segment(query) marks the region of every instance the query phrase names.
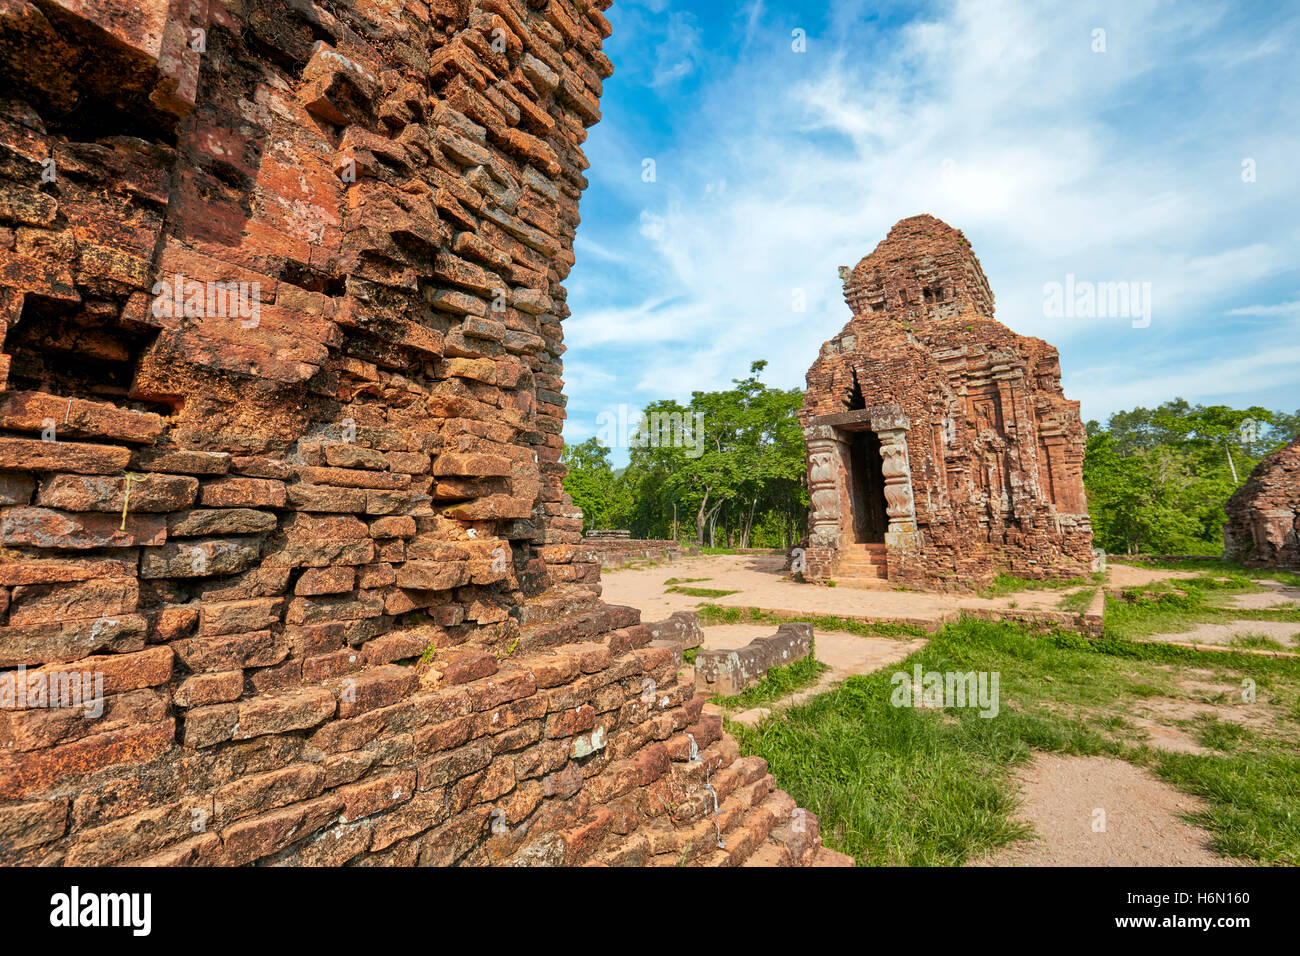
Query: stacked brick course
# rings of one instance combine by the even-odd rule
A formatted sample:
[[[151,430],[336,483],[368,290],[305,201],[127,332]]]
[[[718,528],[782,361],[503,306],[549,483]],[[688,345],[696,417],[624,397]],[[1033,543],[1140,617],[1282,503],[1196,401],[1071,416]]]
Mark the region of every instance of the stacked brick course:
[[[1225,558],[1253,567],[1268,567],[1300,569],[1300,438],[1262,460],[1227,503],[1228,522],[1225,526]]]
[[[811,509],[805,575],[816,580],[869,570],[905,587],[965,588],[986,582],[1001,571],[1032,577],[1072,576],[1088,570],[1092,561],[1092,536],[1082,481],[1084,432],[1077,405],[1062,393],[1058,352],[1041,339],[1020,336],[994,320],[993,295],[965,236],[931,215],[900,220],[876,249],[852,270],[841,269],[851,321],[825,345],[809,371],[801,419],[807,444]]]
[[[601,605],[597,557],[580,546],[581,516],[562,493],[562,319],[585,163],[581,147],[612,65],[600,51],[609,0],[224,0],[13,0],[0,11],[0,616],[0,760],[0,863],[17,864],[804,863],[834,859],[756,757],[746,759],[676,676],[674,648],[656,644],[634,609]],[[75,672],[102,681],[103,714],[44,706],[25,689],[56,686]]]

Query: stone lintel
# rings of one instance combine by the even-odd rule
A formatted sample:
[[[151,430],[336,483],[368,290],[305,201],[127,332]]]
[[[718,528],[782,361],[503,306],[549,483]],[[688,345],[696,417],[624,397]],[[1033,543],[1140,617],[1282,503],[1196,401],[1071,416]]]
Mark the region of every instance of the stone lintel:
[[[910,429],[910,421],[905,411],[899,405],[883,405],[819,416],[811,418],[811,427],[821,426],[849,431],[871,430],[876,432],[901,430],[905,431]]]

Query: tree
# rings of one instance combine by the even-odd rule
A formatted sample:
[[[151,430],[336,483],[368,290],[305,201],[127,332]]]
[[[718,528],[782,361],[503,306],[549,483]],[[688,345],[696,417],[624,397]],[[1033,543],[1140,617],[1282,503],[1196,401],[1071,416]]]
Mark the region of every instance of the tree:
[[[560,462],[570,467],[563,486],[573,499],[575,505],[583,510],[585,531],[611,527],[618,519],[624,496],[614,474],[609,457],[611,449],[601,445],[595,436],[575,446],[565,446]]]
[[[1254,406],[1248,409],[1193,405],[1180,398],[1151,409],[1141,408],[1115,413],[1104,427],[1095,421],[1089,422],[1084,474],[1095,537],[1100,547],[1115,552],[1216,553],[1221,549],[1226,500],[1263,456],[1284,443],[1300,422],[1300,418]]]
[[[637,537],[665,537],[677,532],[677,521],[694,523],[694,537],[699,544],[747,547],[757,545],[789,547],[796,541],[806,520],[808,502],[802,435],[797,417],[803,392],[770,388],[759,379],[767,363],[755,361],[747,378],[733,380],[733,388],[710,392],[694,391],[688,404],[666,399],[645,406],[642,422],[632,437],[628,467],[617,476],[608,465],[607,451],[594,439],[566,451],[563,460],[572,467],[564,485],[578,505],[610,520],[617,515]]]

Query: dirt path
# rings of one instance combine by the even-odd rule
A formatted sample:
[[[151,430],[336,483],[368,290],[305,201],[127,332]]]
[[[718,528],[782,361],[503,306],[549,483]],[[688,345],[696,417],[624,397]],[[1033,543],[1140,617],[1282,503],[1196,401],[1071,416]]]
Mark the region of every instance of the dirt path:
[[[776,611],[872,619],[904,621],[934,627],[965,610],[1021,610],[1054,611],[1066,590],[1036,590],[995,598],[982,598],[974,595],[894,590],[883,581],[879,587],[826,586],[800,583],[787,579],[782,554],[688,556],[657,567],[609,571],[602,573],[603,599],[609,603],[639,607],[645,620],[659,620],[678,610],[693,610],[704,600],[724,606],[753,607]],[[673,578],[683,581],[682,587],[731,591],[735,593],[710,598],[666,591],[666,580]]]
[[[1187,631],[1153,634],[1144,640],[1168,643],[1230,646],[1236,640],[1251,637],[1264,637],[1275,641],[1285,649],[1293,650],[1300,646],[1300,624],[1293,622],[1246,620],[1220,622],[1201,622]]]
[[[1108,565],[1108,587],[1113,590],[1120,590],[1131,587],[1140,587],[1167,580],[1196,578],[1199,572],[1171,570],[1117,563],[1112,560]]]
[[[986,866],[1230,866],[1238,864],[1209,850],[1209,833],[1184,821],[1180,816],[1204,808],[1201,802],[1126,761],[1105,757],[1082,757],[1041,754],[1016,775],[1023,803],[1017,816],[1031,825],[1039,837],[1008,846],[973,865]]]

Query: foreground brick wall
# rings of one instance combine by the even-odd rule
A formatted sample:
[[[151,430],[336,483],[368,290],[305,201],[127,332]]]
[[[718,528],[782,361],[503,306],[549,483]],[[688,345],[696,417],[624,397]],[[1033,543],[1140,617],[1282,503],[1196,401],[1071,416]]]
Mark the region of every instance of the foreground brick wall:
[[[879,441],[862,456],[883,457],[883,495],[887,504],[888,530],[876,536],[886,555],[888,581],[908,586],[963,588],[986,582],[1001,570],[1032,577],[1077,575],[1090,569],[1092,536],[1081,475],[1085,438],[1078,405],[1063,396],[1058,352],[1043,340],[1017,335],[994,319],[993,294],[965,236],[936,218],[924,215],[903,220],[852,270],[842,269],[845,296],[854,316],[841,332],[825,344],[809,371],[801,418],[807,445],[811,502],[807,573],[812,578],[835,577],[854,542],[853,440],[867,430]]]
[[[1300,568],[1300,438],[1263,460],[1227,503],[1228,521],[1224,528],[1226,558],[1254,567]]]
[[[561,492],[561,324],[585,164],[581,146],[612,65],[600,51],[608,0],[347,0],[289,3],[278,0],[13,0],[0,7],[0,544],[0,861],[11,864],[376,864],[823,861],[814,818],[796,813],[757,758],[745,759],[677,677],[673,647],[654,645],[636,610],[600,605],[597,558],[578,546],[582,518]],[[33,693],[78,675],[103,688],[102,714],[46,705]]]

